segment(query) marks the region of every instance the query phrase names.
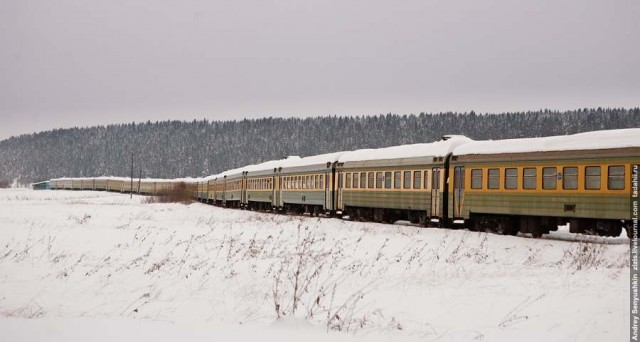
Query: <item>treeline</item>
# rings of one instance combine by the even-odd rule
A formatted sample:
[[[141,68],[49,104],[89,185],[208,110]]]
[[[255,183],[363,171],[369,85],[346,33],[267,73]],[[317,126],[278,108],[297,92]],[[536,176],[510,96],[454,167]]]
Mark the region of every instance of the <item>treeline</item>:
[[[23,184],[53,178],[110,175],[127,177],[130,173],[130,159],[133,152],[136,177],[141,170],[143,177],[169,178],[210,175],[232,168],[292,155],[305,156],[336,151],[434,141],[447,134],[462,134],[474,139],[492,139],[560,135],[595,130],[640,127],[640,108],[627,109],[617,108],[597,108],[561,112],[549,110],[500,114],[450,113],[407,115],[392,114],[373,116],[349,117],[269,118],[235,121],[170,121],[122,124],[84,128],[60,129],[15,137],[0,142],[0,179]]]

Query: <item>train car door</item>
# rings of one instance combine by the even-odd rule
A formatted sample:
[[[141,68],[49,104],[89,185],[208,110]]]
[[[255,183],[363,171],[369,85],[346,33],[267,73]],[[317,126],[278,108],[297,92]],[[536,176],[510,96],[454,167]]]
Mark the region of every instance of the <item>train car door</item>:
[[[464,166],[454,167],[454,180],[453,203],[453,218],[462,218],[462,207],[464,195],[465,174],[465,170]]]
[[[431,217],[441,217],[441,195],[440,191],[441,185],[441,169],[435,166],[432,170],[432,178],[431,201]]]
[[[337,205],[336,210],[342,210],[343,208],[343,172],[341,171],[337,173],[338,180],[337,183]]]
[[[271,205],[275,207],[276,206],[278,205],[279,199],[278,193],[279,185],[279,176],[275,175],[272,178],[272,184]]]
[[[244,174],[240,180],[240,204],[241,206],[247,203],[247,197],[246,186],[245,182],[247,181]]]
[[[325,210],[329,211],[334,209],[333,207],[332,209],[331,197],[332,197],[330,184],[331,180],[331,172],[329,171],[324,174],[323,175],[323,180],[325,196]]]

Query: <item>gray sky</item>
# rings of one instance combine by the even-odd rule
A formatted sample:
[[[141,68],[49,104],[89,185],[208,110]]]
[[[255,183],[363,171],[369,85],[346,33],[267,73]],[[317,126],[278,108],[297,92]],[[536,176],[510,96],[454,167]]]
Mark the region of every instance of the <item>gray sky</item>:
[[[508,110],[567,109],[596,106],[623,107],[640,106],[640,0],[462,0],[458,1],[294,0],[219,1],[99,0],[0,0],[0,139],[23,133],[64,127],[151,120],[205,118],[219,120],[269,116],[349,115],[457,111],[499,112]]]

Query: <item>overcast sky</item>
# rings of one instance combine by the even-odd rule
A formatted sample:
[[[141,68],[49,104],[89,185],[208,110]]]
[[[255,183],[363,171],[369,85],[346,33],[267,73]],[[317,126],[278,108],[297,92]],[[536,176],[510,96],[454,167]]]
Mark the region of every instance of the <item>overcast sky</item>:
[[[0,139],[19,134],[64,127],[165,119],[200,119],[223,120],[272,116],[350,115],[452,111],[498,112],[519,110],[568,109],[597,106],[630,107],[640,106],[640,0],[466,0],[462,1],[396,0],[383,1],[323,0],[190,1],[130,0],[0,0]]]

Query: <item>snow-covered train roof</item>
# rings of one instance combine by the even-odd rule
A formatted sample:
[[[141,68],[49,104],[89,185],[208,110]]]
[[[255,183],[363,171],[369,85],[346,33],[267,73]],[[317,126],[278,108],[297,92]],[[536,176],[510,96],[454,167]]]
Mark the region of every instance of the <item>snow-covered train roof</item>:
[[[634,147],[640,147],[640,128],[632,128],[630,129],[624,129],[597,131],[588,132],[569,135],[532,138],[511,139],[480,141],[473,141],[456,147],[453,152],[456,155],[489,154],[522,153],[535,152],[546,152],[572,150],[595,150]]]
[[[333,163],[337,161],[341,155],[347,152],[333,152],[319,155],[315,155],[302,158],[298,160],[287,161],[287,163],[283,164],[281,168],[285,169],[302,168],[317,165],[325,165],[328,163]]]
[[[445,156],[452,151],[455,147],[474,141],[462,135],[453,135],[451,136],[446,136],[446,141],[445,139],[430,143],[424,143],[394,146],[384,148],[372,149],[363,149],[354,151],[346,152],[339,157],[339,162],[348,162],[378,160],[405,159],[411,158],[435,156]]]

